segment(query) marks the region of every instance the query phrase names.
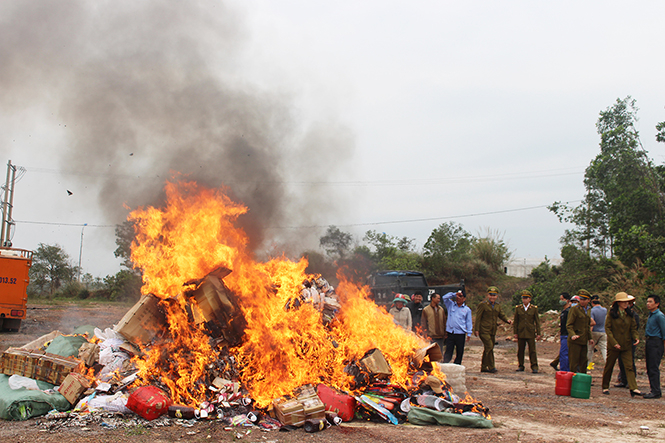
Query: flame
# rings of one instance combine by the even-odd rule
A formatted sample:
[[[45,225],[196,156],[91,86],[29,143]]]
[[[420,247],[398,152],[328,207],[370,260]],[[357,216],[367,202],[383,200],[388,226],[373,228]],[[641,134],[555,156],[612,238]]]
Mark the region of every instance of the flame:
[[[241,369],[240,380],[259,408],[267,406],[273,399],[292,392],[296,387],[309,383],[323,383],[345,390],[351,389],[351,379],[343,370],[349,362],[360,358],[370,349],[379,348],[393,369],[392,383],[409,384],[408,365],[416,350],[426,344],[421,338],[396,326],[388,313],[368,299],[368,288],[360,288],[340,277],[341,283],[336,289],[341,307],[336,319],[326,327],[321,320],[321,313],[308,303],[297,309],[285,309],[287,302],[300,294],[302,280],[316,277],[305,273],[308,264],[305,258],[295,262],[281,256],[264,263],[256,261],[247,247],[248,239],[244,231],[235,226],[236,219],[247,212],[247,208],[226,196],[223,189],[209,190],[193,182],[175,179],[166,183],[166,200],[163,208],[140,208],[129,214],[137,229],[131,256],[135,264],[143,273],[142,294],[156,294],[167,312],[168,338],[144,349],[145,356],[134,360],[143,380],[156,380],[168,387],[173,401],[193,406],[206,399],[206,370],[217,359],[219,350],[214,347],[202,326],[197,326],[188,318],[187,307],[191,303],[183,294],[183,285],[194,279],[200,279],[221,265],[233,271],[223,281],[236,297],[246,323],[242,344],[231,350]]]

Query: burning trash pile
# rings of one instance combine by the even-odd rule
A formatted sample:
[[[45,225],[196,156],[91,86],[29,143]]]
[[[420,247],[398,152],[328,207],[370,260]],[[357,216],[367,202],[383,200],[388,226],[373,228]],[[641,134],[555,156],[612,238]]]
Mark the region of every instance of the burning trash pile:
[[[113,329],[96,330],[93,338],[78,345],[76,357],[66,357],[69,365],[62,370],[60,363],[45,363],[52,350],[10,349],[3,354],[0,373],[30,377],[60,385],[59,391],[68,404],[49,404],[51,419],[97,411],[139,414],[143,419],[216,420],[230,429],[241,426],[288,430],[301,426],[310,433],[354,419],[405,423],[492,427],[488,409],[467,394],[463,399],[454,393],[432,351],[439,349],[393,323],[391,316],[368,299],[366,292],[339,276],[340,284],[334,289],[322,276],[306,274],[307,260],[294,262],[282,257],[257,263],[247,249],[248,240],[244,232],[233,224],[248,209],[230,200],[223,192],[205,189],[192,182],[176,181],[167,183],[165,208],[141,208],[129,214],[137,229],[131,260],[143,273],[142,298]],[[12,413],[0,417],[18,419],[49,412],[21,410],[20,404]],[[46,372],[61,374],[44,380]]]

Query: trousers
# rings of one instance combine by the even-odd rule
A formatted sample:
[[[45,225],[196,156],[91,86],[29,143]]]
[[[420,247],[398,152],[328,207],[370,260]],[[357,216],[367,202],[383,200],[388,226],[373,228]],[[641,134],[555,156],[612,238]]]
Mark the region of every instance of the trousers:
[[[574,372],[583,373],[587,372],[588,359],[587,361],[587,344],[582,345],[575,343],[568,339],[569,361],[570,367],[570,371]]]
[[[488,334],[480,334],[480,338],[483,344],[483,353],[481,363],[481,370],[488,370],[495,369],[495,362],[493,350],[495,343],[495,336]]]
[[[645,345],[645,354],[647,373],[649,380],[651,392],[653,394],[662,395],[660,380],[660,371],[659,367],[663,356],[665,347],[663,343],[663,340],[658,337],[647,337]]]
[[[587,359],[589,363],[593,363],[594,349],[596,346],[600,352],[602,360],[601,361],[605,362],[607,355],[607,338],[606,333],[602,332],[592,332],[592,338],[594,341],[594,346],[588,346]]]
[[[452,358],[453,351],[455,348],[455,359],[453,363],[461,365],[462,359],[463,358],[466,334],[454,334],[449,332],[446,341],[446,348],[444,356],[444,363],[448,363]]]
[[[524,369],[525,357],[525,350],[528,343],[529,348],[529,359],[532,370],[538,370],[538,365],[535,338],[518,338],[518,350],[517,355],[518,361],[518,365],[520,369]]]
[[[627,384],[630,390],[636,390],[637,386],[632,363],[632,354],[631,350],[619,350],[613,347],[608,349],[607,358],[603,372],[602,385],[602,389],[608,389],[609,387],[610,381],[616,360],[620,358],[626,370],[626,376]]]

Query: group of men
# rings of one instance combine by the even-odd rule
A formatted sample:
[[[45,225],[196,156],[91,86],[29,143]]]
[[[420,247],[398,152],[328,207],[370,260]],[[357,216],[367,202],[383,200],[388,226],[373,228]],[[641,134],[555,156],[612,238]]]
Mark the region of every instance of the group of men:
[[[508,319],[497,303],[498,287],[490,286],[487,290],[487,298],[477,306],[475,322],[473,322],[471,309],[466,305],[466,295],[461,291],[448,293],[442,296],[433,293],[430,304],[423,306],[421,293],[415,293],[410,301],[403,296],[394,299],[395,306],[390,311],[396,322],[409,331],[418,329],[441,349],[444,364],[450,362],[455,352],[454,364],[461,364],[465,345],[473,334],[483,342],[481,372],[497,373],[493,353],[499,320],[512,325],[514,338],[517,342],[518,373],[525,371],[525,352],[528,345],[530,369],[534,374],[539,372],[536,347],[536,340],[541,339],[541,324],[537,306],[532,304],[532,295],[527,289],[521,292],[521,304],[515,306],[513,320]],[[556,369],[584,373],[593,368],[594,345],[597,345],[604,361],[607,355],[607,338],[604,327],[607,309],[602,307],[598,296],[592,296],[586,289],[582,289],[573,297],[566,293],[560,294],[560,302],[562,306],[560,335],[561,341],[559,356],[550,365]],[[661,398],[659,366],[665,346],[665,316],[660,310],[660,297],[651,294],[647,299],[647,308],[650,312],[645,332],[647,372],[652,390],[644,398]],[[618,386],[626,384],[625,375],[622,382],[619,376]],[[446,308],[440,306],[442,300]]]

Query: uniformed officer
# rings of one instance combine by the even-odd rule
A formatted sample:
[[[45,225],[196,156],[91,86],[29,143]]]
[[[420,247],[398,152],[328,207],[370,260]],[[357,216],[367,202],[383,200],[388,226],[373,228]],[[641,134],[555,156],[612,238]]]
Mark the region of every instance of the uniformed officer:
[[[496,336],[497,326],[497,320],[499,319],[511,325],[512,321],[507,318],[501,309],[496,303],[498,296],[498,289],[495,285],[487,288],[487,300],[480,303],[477,308],[474,326],[474,335],[480,338],[484,347],[481,365],[481,372],[485,372],[496,373],[495,363],[493,351]]]
[[[570,308],[567,323],[570,371],[582,373],[586,373],[588,364],[587,355],[587,344],[593,345],[591,330],[591,321],[589,303],[591,295],[586,289],[580,289],[577,294],[580,300],[578,304]]]
[[[541,338],[541,330],[537,306],[531,304],[532,294],[526,289],[521,292],[522,298],[522,304],[516,305],[513,322],[514,338],[518,340],[518,367],[517,372],[523,372],[525,369],[524,364],[525,350],[527,343],[529,347],[529,356],[531,368],[533,373],[538,373],[538,366],[535,340]]]

